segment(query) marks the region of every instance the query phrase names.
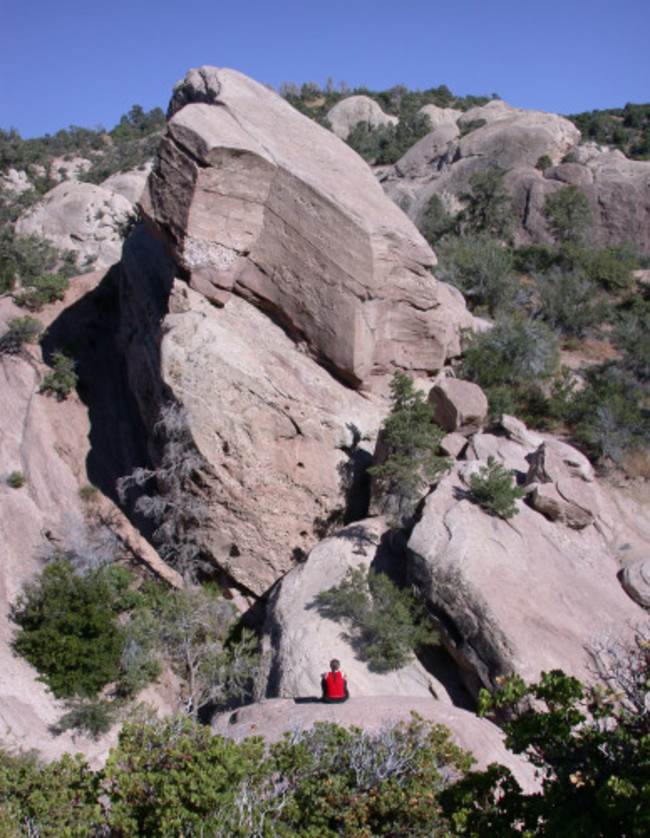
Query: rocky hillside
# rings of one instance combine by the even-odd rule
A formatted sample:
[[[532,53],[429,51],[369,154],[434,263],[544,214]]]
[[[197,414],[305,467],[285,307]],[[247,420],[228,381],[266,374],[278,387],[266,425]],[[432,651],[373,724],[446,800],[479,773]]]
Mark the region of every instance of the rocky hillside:
[[[55,738],[48,732],[61,709],[24,660],[11,656],[8,606],[39,568],[48,544],[66,549],[75,533],[103,528],[119,541],[122,558],[175,586],[215,583],[257,629],[264,656],[255,691],[259,698],[314,697],[329,657],[343,659],[353,695],[371,697],[382,719],[395,706],[434,704],[465,746],[479,748],[483,736],[492,754],[501,738],[490,722],[476,724],[476,743],[462,736],[463,712],[475,710],[479,688],[492,689],[509,673],[533,680],[543,671],[558,668],[588,681],[597,678],[587,647],[605,636],[627,637],[647,615],[649,527],[642,481],[617,487],[599,478],[585,454],[547,431],[533,431],[506,413],[494,421],[480,387],[457,377],[465,332],[488,333],[492,325],[470,313],[459,290],[435,278],[436,255],[416,227],[433,195],[455,209],[473,174],[484,169],[508,169],[505,181],[520,212],[516,234],[521,242],[543,242],[548,234],[540,212],[544,195],[565,184],[579,184],[596,210],[599,243],[618,243],[623,229],[641,252],[649,253],[648,163],[627,161],[620,153],[580,146],[578,129],[559,116],[514,110],[498,100],[466,112],[427,106],[433,129],[379,178],[340,137],[360,119],[391,125],[354,96],[329,117],[334,132],[317,124],[267,88],[230,69],[193,69],[174,90],[164,137],[151,170],[112,177],[97,186],[66,180],[18,219],[18,235],[39,234],[106,269],[73,278],[63,301],[49,301],[35,314],[47,331],[40,345],[3,343],[0,385],[6,412],[0,433],[1,598],[0,739],[53,755],[74,746],[101,760],[109,743]],[[378,673],[359,653],[344,625],[323,614],[318,597],[353,571],[374,569],[415,592],[442,641],[394,671]],[[366,469],[387,459],[380,429],[390,411],[395,373],[412,377],[430,406],[446,466],[435,479],[421,481],[403,529],[396,532],[389,504]],[[498,462],[517,491],[513,516],[490,515],[477,501],[474,478]],[[76,358],[77,390],[51,399],[40,388],[60,349]],[[146,697],[166,713],[174,706],[171,681],[162,680]],[[25,313],[7,293],[0,301],[3,335]],[[116,227],[137,209],[141,220],[122,243]],[[88,483],[98,487],[96,506],[88,507]],[[264,711],[249,722],[264,728]],[[223,716],[214,729],[229,729]]]

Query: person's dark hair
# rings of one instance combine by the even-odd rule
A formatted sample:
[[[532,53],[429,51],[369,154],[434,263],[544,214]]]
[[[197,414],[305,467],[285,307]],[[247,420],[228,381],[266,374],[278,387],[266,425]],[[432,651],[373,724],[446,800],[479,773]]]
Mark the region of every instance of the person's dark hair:
[[[340,664],[339,660],[333,658],[330,662],[330,669],[334,672],[338,671],[340,668]]]

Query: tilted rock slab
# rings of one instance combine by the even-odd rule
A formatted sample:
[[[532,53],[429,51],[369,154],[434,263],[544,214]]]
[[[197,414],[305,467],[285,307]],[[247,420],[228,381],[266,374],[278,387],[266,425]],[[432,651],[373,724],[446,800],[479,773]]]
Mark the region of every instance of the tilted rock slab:
[[[128,361],[130,385],[146,425],[151,429],[157,421],[162,400],[171,398],[186,407],[189,432],[203,461],[202,488],[210,519],[202,534],[206,553],[244,592],[261,595],[315,545],[322,532],[343,515],[356,456],[370,458],[374,436],[385,409],[378,397],[362,395],[332,377],[263,312],[236,295],[224,308],[215,307],[201,294],[170,275],[174,268],[160,245],[141,227],[125,245],[122,283],[123,343]],[[162,276],[169,277],[168,296],[161,296]]]
[[[475,436],[468,447],[466,462],[459,462],[425,501],[423,512],[408,542],[411,578],[422,588],[435,613],[439,615],[451,653],[456,657],[468,688],[476,693],[481,686],[493,687],[497,678],[515,670],[527,680],[536,680],[542,671],[559,668],[586,681],[594,679],[584,644],[607,631],[628,635],[629,625],[644,618],[643,611],[625,594],[617,578],[621,565],[622,522],[618,510],[597,484],[576,475],[584,457],[562,442],[551,459],[556,483],[537,483],[542,488],[557,486],[576,501],[591,498],[588,518],[577,531],[573,520],[555,523],[519,499],[518,514],[506,521],[488,514],[472,502],[469,490],[470,474],[477,472],[491,455],[516,472],[523,483],[541,435],[531,433],[528,441],[522,431],[518,439],[482,434]],[[514,437],[520,424],[512,421]],[[576,515],[581,507],[574,503]]]
[[[173,96],[167,131],[142,204],[148,223],[166,240],[177,263],[187,272],[190,286],[221,305],[235,292],[275,315],[287,330],[305,341],[312,352],[351,384],[371,388],[371,378],[391,375],[396,367],[430,375],[460,351],[459,328],[473,326],[463,302],[430,274],[436,257],[409,220],[386,197],[365,162],[333,134],[303,116],[273,92],[235,71],[207,67],[190,71]]]

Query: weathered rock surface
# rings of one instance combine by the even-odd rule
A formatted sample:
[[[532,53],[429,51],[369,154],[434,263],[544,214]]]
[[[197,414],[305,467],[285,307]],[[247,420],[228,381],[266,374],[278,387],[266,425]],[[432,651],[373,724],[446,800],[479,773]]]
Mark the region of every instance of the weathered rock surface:
[[[550,472],[555,469],[555,483],[536,483],[539,493],[554,492],[570,507],[572,516],[586,515],[577,532],[574,518],[556,524],[521,500],[518,515],[507,521],[488,515],[472,502],[468,491],[469,477],[492,454],[525,479],[539,434],[524,444],[511,438],[483,434],[473,437],[466,455],[471,460],[459,463],[426,500],[421,518],[409,539],[410,573],[425,592],[446,631],[448,646],[457,659],[469,690],[492,684],[497,677],[513,670],[532,681],[542,672],[558,667],[587,681],[593,678],[584,644],[607,629],[627,633],[629,623],[642,618],[643,612],[624,594],[616,578],[620,567],[621,532],[631,521],[616,520],[621,511],[597,485],[574,475],[582,454],[571,455],[565,445],[560,456],[545,459]],[[583,490],[591,497],[588,512],[579,494]]]
[[[355,726],[374,733],[402,721],[409,723],[412,711],[431,723],[445,725],[450,731],[452,740],[456,745],[473,753],[477,761],[476,769],[482,770],[494,761],[508,767],[524,789],[532,791],[538,788],[531,764],[504,748],[502,731],[490,722],[462,709],[429,698],[406,696],[374,696],[350,697],[346,703],[334,706],[317,703],[299,704],[288,698],[268,700],[242,708],[232,713],[220,714],[213,719],[212,726],[213,733],[231,738],[238,742],[250,737],[262,735],[269,742],[279,741],[285,732],[295,733],[310,728],[316,721],[336,723],[345,727]]]
[[[436,697],[447,703],[451,702],[447,687],[453,691],[454,685],[444,683],[426,670],[416,659],[404,668],[388,673],[372,672],[366,663],[356,657],[341,624],[320,615],[315,599],[318,593],[340,583],[349,568],[385,567],[386,562],[390,562],[390,551],[382,537],[386,525],[381,518],[354,523],[315,547],[305,562],[284,577],[271,594],[263,636],[263,646],[271,656],[267,692],[267,697],[320,697],[320,676],[327,670],[330,658],[339,658],[352,696],[397,696]],[[440,673],[443,679],[449,672]]]
[[[468,436],[482,431],[486,424],[488,416],[488,400],[482,389],[477,385],[471,382],[453,378],[445,378],[431,389],[428,399],[434,409],[433,420],[448,433],[458,432],[464,436]]]
[[[44,685],[36,679],[36,672],[24,659],[14,656],[9,646],[15,629],[9,618],[9,609],[24,585],[42,570],[44,556],[57,546],[64,547],[85,536],[88,507],[80,500],[79,487],[90,482],[86,471],[91,431],[87,410],[74,393],[61,403],[36,392],[49,368],[42,362],[39,346],[30,346],[19,356],[0,356],[0,401],[3,406],[0,427],[0,633],[0,741],[11,748],[37,749],[45,758],[55,759],[65,752],[82,752],[94,767],[103,762],[110,746],[116,742],[116,730],[96,741],[66,732],[55,736],[51,728],[66,709],[63,702],[55,700]],[[154,550],[145,542],[108,498],[100,498],[92,511],[104,521],[103,528],[110,527],[128,553],[174,584],[180,583],[176,574],[161,562]],[[70,305],[90,291],[101,275],[74,278],[65,303],[49,306],[38,315],[44,326],[49,326],[66,305]],[[6,297],[0,300],[0,333],[4,332],[9,320],[25,315]],[[7,486],[7,476],[15,471],[21,472],[26,480],[21,489]],[[171,705],[162,704],[154,689],[147,698],[170,711]]]
[[[327,117],[333,132],[342,139],[346,139],[353,127],[360,122],[365,122],[374,128],[384,125],[394,125],[398,123],[398,117],[384,113],[379,105],[372,98],[362,95],[356,95],[345,98],[332,107],[328,112]]]
[[[120,260],[122,241],[118,228],[134,210],[134,205],[122,195],[95,184],[64,181],[48,192],[39,203],[24,213],[16,223],[16,232],[21,235],[34,234],[48,238],[58,249],[75,251],[79,266],[91,265],[95,268],[106,268]]]
[[[275,315],[292,333],[305,339],[311,350],[355,386],[371,387],[373,377],[385,378],[397,367],[427,374],[441,368],[447,358],[459,353],[459,329],[474,322],[460,300],[445,292],[429,273],[436,259],[411,222],[386,198],[367,165],[337,137],[301,115],[272,92],[235,71],[206,67],[190,72],[171,100],[169,127],[143,201],[145,215],[158,232],[163,234],[177,263],[187,272],[190,285],[214,302],[225,304],[233,291]]]
[[[206,549],[218,565],[241,587],[259,596],[315,544],[320,534],[345,514],[346,498],[359,458],[369,459],[371,441],[363,442],[362,436],[375,434],[383,409],[381,402],[345,387],[317,364],[266,315],[240,297],[233,297],[223,309],[212,306],[203,295],[176,280],[168,302],[159,301],[161,275],[174,269],[142,228],[125,247],[124,310],[123,330],[132,388],[147,426],[156,422],[163,389],[187,408],[190,433],[205,463],[206,499],[210,507],[210,523],[205,533]],[[158,305],[169,306],[166,316]]]
[[[149,163],[138,169],[125,172],[119,172],[110,176],[102,182],[101,186],[117,194],[121,195],[134,205],[138,203],[142,196],[153,163]]]

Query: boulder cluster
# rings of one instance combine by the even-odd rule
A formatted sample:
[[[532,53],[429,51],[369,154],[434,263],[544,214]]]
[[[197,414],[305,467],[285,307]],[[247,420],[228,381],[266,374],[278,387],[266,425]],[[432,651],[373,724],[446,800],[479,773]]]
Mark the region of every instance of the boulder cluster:
[[[600,210],[600,236],[606,244],[624,227],[641,249],[650,250],[647,164],[633,164],[613,152],[586,147],[576,163],[561,163],[579,140],[577,129],[562,117],[518,110],[498,101],[466,113],[426,106],[434,130],[377,180],[371,169],[341,140],[356,122],[391,123],[360,97],[349,97],[329,115],[333,133],[304,117],[273,92],[233,70],[205,67],[190,71],[171,97],[167,130],[151,172],[119,176],[97,187],[65,180],[20,221],[20,232],[41,232],[112,269],[74,279],[67,301],[45,311],[51,339],[75,336],[88,350],[79,395],[60,405],[34,393],[46,369],[38,347],[0,359],[5,420],[0,435],[0,464],[4,476],[20,467],[27,481],[19,490],[0,484],[0,517],[5,535],[0,549],[0,599],[8,604],[35,571],[42,537],[57,544],[86,520],[78,489],[91,471],[106,495],[102,517],[134,557],[179,587],[183,582],[111,503],[116,478],[135,465],[161,463],[160,415],[165,404],[181,405],[184,436],[201,463],[192,490],[203,509],[199,547],[225,591],[243,610],[263,602],[262,639],[268,667],[258,689],[290,726],[287,698],[314,697],[329,657],[342,659],[353,697],[367,696],[374,720],[430,704],[437,709],[424,716],[448,722],[466,748],[485,740],[485,762],[501,747],[500,735],[488,722],[466,721],[479,689],[514,671],[531,680],[546,669],[559,668],[585,679],[594,678],[585,645],[604,631],[626,633],[649,605],[648,522],[635,502],[598,481],[587,458],[568,445],[504,415],[498,427],[487,426],[487,398],[477,385],[455,379],[448,363],[460,354],[462,330],[486,328],[470,314],[460,293],[434,278],[435,255],[414,225],[435,193],[453,210],[454,197],[477,171],[500,166],[522,212],[520,240],[543,240],[540,209],[544,195],[565,183],[580,183]],[[355,656],[342,626],[315,609],[317,594],[341,581],[350,568],[387,570],[416,587],[441,636],[440,648],[392,673],[377,673]],[[422,499],[412,530],[397,535],[370,502],[367,472],[388,406],[389,383],[396,370],[408,373],[427,394],[451,466]],[[33,674],[9,653],[11,625],[1,617],[0,736],[20,744],[42,744],[57,707],[41,686],[25,687]],[[526,492],[510,520],[489,515],[471,498],[472,477],[493,457]],[[264,726],[265,709],[215,720],[215,730],[240,733]],[[137,203],[143,220],[120,249],[109,229]],[[3,298],[0,317],[4,328],[19,311]],[[535,166],[543,154],[554,164],[542,171]],[[348,712],[352,724],[365,703]]]

